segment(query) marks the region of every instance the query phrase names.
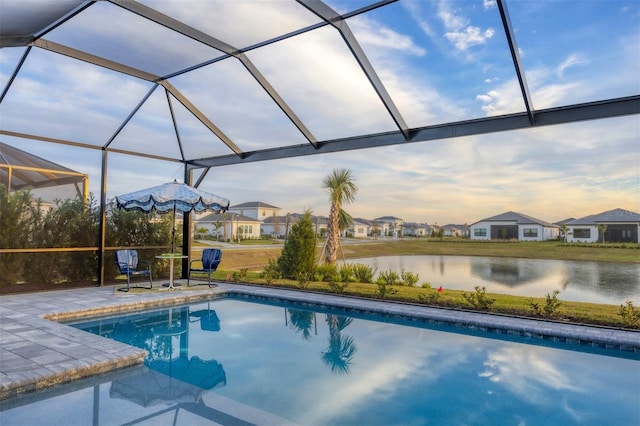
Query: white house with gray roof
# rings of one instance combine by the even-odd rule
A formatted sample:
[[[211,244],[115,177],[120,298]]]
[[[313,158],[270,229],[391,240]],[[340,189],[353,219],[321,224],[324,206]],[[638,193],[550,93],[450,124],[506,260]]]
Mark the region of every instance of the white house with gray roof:
[[[519,213],[510,211],[473,223],[470,227],[470,238],[474,240],[503,240],[516,239],[522,241],[540,241],[556,239],[559,234],[559,227],[551,223]]]
[[[256,239],[260,237],[261,221],[251,217],[235,213],[228,213],[210,213],[203,216],[194,222],[197,229],[205,230],[210,235],[214,237],[230,240]]]
[[[293,225],[299,222],[304,215],[304,213],[291,213],[283,216],[274,216],[265,218],[262,222],[261,227],[261,233],[264,235],[268,235],[276,239],[285,237],[290,232]],[[324,235],[326,232],[328,219],[323,216],[317,216],[311,215],[312,224],[317,235]]]
[[[416,237],[429,236],[431,232],[431,228],[428,224],[424,223],[408,222],[403,222],[402,235],[405,236],[414,236]]]
[[[640,214],[619,208],[611,210],[577,219],[566,223],[568,229],[567,234],[567,242],[602,242],[602,236],[601,231],[604,230],[604,242],[621,242],[640,243]]]
[[[257,201],[252,201],[230,206],[228,210],[229,213],[235,213],[262,221],[267,218],[277,216],[280,214],[281,208],[265,203]]]
[[[383,236],[392,235],[395,237],[402,236],[402,232],[404,221],[403,219],[393,216],[384,216],[373,219],[374,221],[379,222],[383,224]]]

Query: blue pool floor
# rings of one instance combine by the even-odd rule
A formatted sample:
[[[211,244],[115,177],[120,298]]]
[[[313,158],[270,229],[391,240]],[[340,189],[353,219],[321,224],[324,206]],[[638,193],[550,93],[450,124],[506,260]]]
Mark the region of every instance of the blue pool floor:
[[[218,287],[186,291],[125,293],[115,292],[113,287],[90,288],[4,296],[0,297],[0,400],[85,377],[89,377],[143,363],[145,351],[67,326],[55,321],[69,321],[98,315],[122,313],[140,309],[191,303],[230,293],[276,299],[353,309],[363,313],[375,313],[401,318],[425,319],[466,326],[479,330],[562,341],[640,353],[640,333],[619,330],[525,319],[372,300],[366,300],[339,296],[225,283],[219,283]]]

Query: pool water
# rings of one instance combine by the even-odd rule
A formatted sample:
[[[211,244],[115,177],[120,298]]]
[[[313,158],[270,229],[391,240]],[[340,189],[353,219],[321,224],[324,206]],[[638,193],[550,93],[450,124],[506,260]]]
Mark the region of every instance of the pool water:
[[[210,302],[77,323],[71,325],[147,349],[150,353],[144,366],[77,384],[67,390],[63,386],[44,399],[33,398],[5,407],[0,414],[2,425],[59,424],[118,424],[248,424],[359,425],[640,425],[640,362],[637,355],[593,348],[594,354],[568,345],[515,337],[489,338],[465,329],[385,318],[366,318],[330,308],[226,298]]]

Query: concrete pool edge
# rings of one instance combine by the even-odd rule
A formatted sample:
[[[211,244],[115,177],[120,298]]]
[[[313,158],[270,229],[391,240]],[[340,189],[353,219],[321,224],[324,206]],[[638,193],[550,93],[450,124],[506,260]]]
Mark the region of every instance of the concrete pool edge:
[[[625,351],[640,352],[640,332],[629,331],[499,316],[483,313],[452,310],[378,300],[364,299],[286,289],[219,283],[218,287],[186,291],[125,294],[114,294],[113,289],[104,287],[0,296],[0,401],[22,394],[142,363],[147,352],[124,344],[87,333],[58,322],[196,302],[235,294],[314,305],[353,309],[359,312],[441,321],[466,327],[489,328],[567,339],[584,340],[601,343],[607,347],[618,347]]]

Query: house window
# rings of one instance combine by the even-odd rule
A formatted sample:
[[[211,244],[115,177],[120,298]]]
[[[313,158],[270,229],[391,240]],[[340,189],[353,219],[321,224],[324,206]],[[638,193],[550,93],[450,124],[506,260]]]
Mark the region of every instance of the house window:
[[[487,235],[487,229],[485,228],[474,228],[474,236],[479,237],[486,237]]]
[[[249,235],[253,233],[253,229],[252,225],[239,225],[237,229],[239,234],[244,235]]]
[[[576,228],[573,230],[573,234],[574,238],[591,238],[591,229],[587,228]]]
[[[533,238],[537,238],[538,234],[538,230],[535,228],[524,228],[523,231],[523,235],[526,239],[526,237]]]

